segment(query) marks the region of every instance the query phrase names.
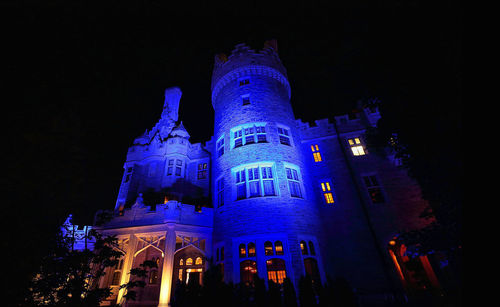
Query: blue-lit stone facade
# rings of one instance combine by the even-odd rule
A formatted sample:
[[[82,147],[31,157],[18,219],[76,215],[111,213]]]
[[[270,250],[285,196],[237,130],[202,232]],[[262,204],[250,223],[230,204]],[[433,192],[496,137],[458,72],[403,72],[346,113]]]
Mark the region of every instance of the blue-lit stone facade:
[[[152,129],[135,139],[127,154],[123,177],[114,211],[114,218],[99,229],[104,233],[117,235],[127,247],[122,272],[140,264],[137,255],[149,249],[152,256],[159,260],[158,281],[146,287],[143,303],[166,306],[171,297],[171,289],[177,280],[198,279],[210,261],[221,266],[225,282],[251,282],[251,273],[279,282],[288,276],[296,286],[301,276],[308,274],[317,282],[325,282],[328,277],[344,277],[370,301],[396,287],[398,276],[387,249],[388,243],[399,231],[423,226],[418,216],[425,205],[418,187],[406,174],[390,151],[374,153],[366,144],[365,131],[376,124],[380,116],[376,107],[360,107],[355,114],[337,116],[333,122],[323,118],[312,124],[301,122],[299,114],[294,114],[290,102],[291,90],[286,71],[278,56],[276,42],[269,40],[261,51],[255,51],[243,44],[237,45],[229,56],[221,54],[216,56],[212,78],[212,105],[215,112],[213,137],[204,143],[190,143],[190,136],[177,115],[182,93],[178,87],[165,90],[164,108],[160,119]],[[202,258],[196,267],[186,268],[188,256]],[[120,301],[121,295],[117,289],[112,299]],[[123,283],[128,279],[123,273],[118,279]]]

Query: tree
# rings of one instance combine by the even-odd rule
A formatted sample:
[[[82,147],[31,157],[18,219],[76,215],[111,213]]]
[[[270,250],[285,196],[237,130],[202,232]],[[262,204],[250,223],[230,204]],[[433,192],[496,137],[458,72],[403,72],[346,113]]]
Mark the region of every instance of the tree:
[[[111,290],[107,288],[100,288],[98,284],[99,279],[104,275],[107,268],[116,265],[123,254],[115,248],[117,244],[117,237],[103,237],[96,230],[91,230],[86,239],[95,241],[93,251],[88,248],[81,250],[73,250],[74,238],[66,236],[60,231],[57,236],[56,244],[49,255],[44,258],[40,267],[29,288],[30,295],[26,300],[26,305],[43,306],[98,306],[101,301],[111,295]]]

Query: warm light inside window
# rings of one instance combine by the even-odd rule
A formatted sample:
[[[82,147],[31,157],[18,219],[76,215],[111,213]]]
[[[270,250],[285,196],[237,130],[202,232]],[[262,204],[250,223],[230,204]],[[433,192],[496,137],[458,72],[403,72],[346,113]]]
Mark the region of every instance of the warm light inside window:
[[[201,265],[202,263],[202,258],[201,257],[197,257],[195,261],[196,266],[197,265]]]
[[[186,261],[186,265],[192,265],[193,263],[193,259],[192,258],[188,258]]]
[[[326,202],[326,203],[330,204],[335,202],[334,201],[332,193],[324,193],[324,195]]]
[[[361,156],[366,154],[366,153],[363,146],[362,147],[361,142],[359,138],[355,138],[351,139],[348,139],[348,142],[350,146],[354,156]]]
[[[321,154],[320,154],[318,145],[311,145],[311,149],[313,153],[313,157],[315,162],[321,162],[322,160]]]

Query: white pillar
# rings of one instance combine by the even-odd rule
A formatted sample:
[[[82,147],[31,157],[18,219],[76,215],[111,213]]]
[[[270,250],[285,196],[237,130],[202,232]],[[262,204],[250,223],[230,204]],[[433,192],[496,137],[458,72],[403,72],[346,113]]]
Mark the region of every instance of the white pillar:
[[[173,265],[175,249],[176,238],[175,229],[175,223],[168,223],[165,241],[164,256],[162,271],[159,302],[159,307],[165,307],[169,306],[170,301],[171,297],[172,279],[173,273]]]
[[[130,279],[130,271],[132,268],[134,257],[134,256],[137,246],[138,241],[136,236],[134,234],[130,234],[127,251],[124,259],[122,272],[120,280],[120,285],[127,283]],[[117,304],[120,304],[124,294],[125,290],[126,289],[120,289],[118,293],[117,300]]]

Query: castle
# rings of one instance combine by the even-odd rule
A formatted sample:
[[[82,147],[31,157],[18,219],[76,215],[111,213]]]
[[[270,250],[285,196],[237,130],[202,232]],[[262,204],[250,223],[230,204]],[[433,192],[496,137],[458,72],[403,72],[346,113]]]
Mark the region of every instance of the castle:
[[[135,139],[127,154],[123,176],[112,219],[96,228],[105,235],[117,235],[124,258],[100,280],[100,286],[111,286],[113,294],[106,303],[122,302],[123,292],[118,286],[130,280],[129,270],[147,260],[157,261],[158,269],[150,271],[145,288],[138,290],[137,301],[126,302],[130,306],[168,306],[177,281],[202,283],[203,275],[210,262],[219,265],[226,282],[251,284],[255,274],[267,281],[272,280],[280,285],[287,276],[296,286],[301,276],[308,274],[315,283],[325,283],[328,277],[345,277],[366,303],[382,300],[394,289],[407,287],[412,281],[411,274],[405,268],[404,246],[397,241],[397,232],[403,229],[415,229],[423,226],[419,215],[427,203],[421,199],[419,188],[400,166],[392,151],[374,153],[366,142],[365,131],[376,124],[380,117],[377,107],[373,105],[361,108],[355,113],[338,116],[332,121],[321,119],[311,125],[296,118],[290,103],[291,90],[286,71],[278,56],[276,41],[266,41],[263,49],[256,52],[244,44],[237,45],[230,55],[219,54],[215,58],[211,87],[211,100],[215,112],[213,137],[205,143],[191,143],[189,134],[177,116],[182,92],[177,87],[166,89],[163,111],[159,120],[151,129]],[[430,283],[437,283],[431,266],[422,259],[422,265]]]

